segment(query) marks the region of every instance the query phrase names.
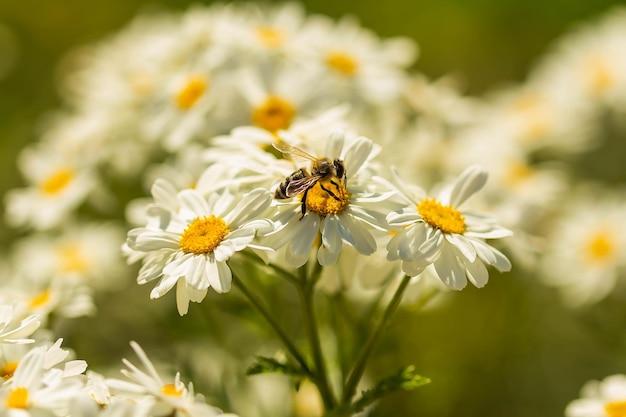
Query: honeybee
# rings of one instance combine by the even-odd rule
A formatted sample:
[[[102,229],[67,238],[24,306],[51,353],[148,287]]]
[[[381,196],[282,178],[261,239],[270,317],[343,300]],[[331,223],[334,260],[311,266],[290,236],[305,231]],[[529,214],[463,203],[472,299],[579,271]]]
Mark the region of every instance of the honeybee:
[[[288,144],[284,142],[274,143],[275,148],[287,156],[298,157],[312,162],[311,172],[303,168],[298,169],[288,176],[277,188],[274,195],[274,199],[287,199],[302,194],[301,215],[300,219],[302,219],[306,213],[307,207],[306,201],[309,190],[322,180],[329,180],[329,182],[339,189],[340,185],[336,181],[342,181],[344,185],[346,181],[346,172],[344,164],[342,160],[338,159],[331,160],[327,158],[319,158],[297,147]],[[341,201],[339,197],[331,190],[320,183],[320,188],[337,201]]]

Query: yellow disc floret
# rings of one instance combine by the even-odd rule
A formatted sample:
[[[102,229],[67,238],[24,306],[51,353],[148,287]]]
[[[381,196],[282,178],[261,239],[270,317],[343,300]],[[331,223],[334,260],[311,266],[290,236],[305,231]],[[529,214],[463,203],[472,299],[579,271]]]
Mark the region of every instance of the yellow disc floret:
[[[589,85],[590,91],[592,95],[599,96],[605,93],[613,87],[616,82],[616,77],[614,72],[608,64],[606,58],[599,56],[594,56],[588,60],[586,69],[588,73]]]
[[[179,243],[181,250],[186,253],[201,254],[211,253],[223,240],[230,230],[224,220],[218,217],[212,215],[210,216],[197,218],[190,223],[183,233]]]
[[[466,230],[465,220],[461,212],[450,206],[445,206],[435,199],[431,198],[426,198],[418,203],[417,210],[423,220],[431,226],[440,230],[445,233],[463,234]]]
[[[75,174],[73,170],[66,168],[61,168],[54,172],[48,177],[43,180],[40,184],[40,188],[43,193],[50,196],[56,195],[63,191],[73,180],[75,176]]]
[[[10,390],[5,400],[5,406],[10,409],[27,409],[29,406],[29,393],[27,388],[23,387],[18,387]]]
[[[15,372],[17,368],[18,363],[13,361],[7,361],[0,369],[0,378],[7,379],[11,378]]]
[[[32,309],[37,309],[44,306],[49,303],[49,302],[51,298],[51,294],[50,290],[44,290],[36,295],[30,299],[29,303],[29,307]]]
[[[83,273],[87,271],[89,267],[89,262],[79,245],[75,244],[65,244],[58,248],[57,253],[60,273]]]
[[[327,54],[326,59],[326,65],[331,69],[335,71],[344,76],[353,76],[357,73],[358,69],[358,61],[352,56],[346,53],[342,52],[335,51]]]
[[[161,391],[161,393],[167,396],[174,397],[181,397],[183,393],[183,391],[182,390],[177,388],[174,384],[169,383],[162,386]]]
[[[604,408],[605,412],[608,417],[626,417],[626,400],[622,401],[616,401],[610,402],[605,404]]]
[[[294,105],[289,101],[277,96],[270,96],[252,111],[252,121],[255,125],[271,132],[275,132],[279,130],[288,128],[291,124],[296,112]]]
[[[284,35],[282,31],[276,28],[269,26],[265,26],[257,28],[256,33],[259,40],[265,47],[270,48],[277,48],[283,45],[284,41]]]
[[[587,240],[585,247],[585,252],[588,260],[594,263],[603,263],[613,258],[616,252],[616,245],[614,236],[610,232],[603,230],[593,233]]]
[[[203,75],[195,75],[188,78],[185,83],[175,96],[175,102],[177,107],[181,110],[189,110],[197,103],[207,90],[208,86],[208,80]]]
[[[340,214],[348,205],[350,200],[350,196],[342,180],[335,178],[334,179],[324,180],[317,183],[307,192],[306,203],[307,210],[323,216],[334,214]],[[332,192],[331,195],[328,191]]]

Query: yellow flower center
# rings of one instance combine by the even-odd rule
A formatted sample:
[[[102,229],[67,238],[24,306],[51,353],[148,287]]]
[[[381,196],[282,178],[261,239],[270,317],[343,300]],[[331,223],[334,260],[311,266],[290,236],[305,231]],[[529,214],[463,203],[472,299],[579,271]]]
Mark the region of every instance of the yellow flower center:
[[[550,127],[550,120],[546,101],[540,94],[529,92],[522,95],[513,102],[513,110],[519,114],[523,121],[524,138],[533,140],[542,138],[546,135]]]
[[[599,231],[590,236],[585,246],[585,250],[588,260],[594,263],[602,263],[612,259],[616,252],[616,245],[614,237],[609,231]]]
[[[186,253],[201,254],[206,254],[212,252],[223,240],[225,236],[229,233],[229,229],[224,220],[218,217],[211,215],[212,216],[196,218],[184,231],[180,240],[179,245],[182,251]]]
[[[71,183],[75,176],[74,170],[63,168],[56,171],[51,175],[40,183],[40,188],[43,193],[47,195],[52,196],[60,193]]]
[[[445,233],[463,234],[466,230],[465,220],[461,212],[450,206],[445,206],[438,201],[432,198],[425,198],[418,203],[417,208],[418,212],[424,221],[433,227],[438,229]]]
[[[183,393],[183,391],[179,389],[173,384],[169,383],[162,386],[161,391],[164,395],[172,397],[181,397]]]
[[[333,214],[340,214],[348,206],[350,199],[350,195],[342,181],[337,178],[321,181],[317,183],[308,191],[306,199],[306,206],[308,210],[322,216]],[[335,183],[334,185],[331,181]]]
[[[47,304],[50,300],[51,298],[51,294],[50,290],[44,290],[30,299],[29,303],[29,307],[32,309],[36,309],[42,307]]]
[[[285,38],[284,33],[280,30],[276,28],[269,26],[265,26],[257,28],[256,33],[259,40],[265,47],[270,48],[277,48],[283,45]]]
[[[59,259],[59,268],[61,272],[70,272],[83,273],[87,271],[89,266],[89,261],[85,256],[79,245],[73,244],[67,244],[60,247],[57,252]]]
[[[520,184],[527,180],[532,176],[534,172],[532,168],[528,164],[521,162],[511,162],[505,174],[505,183],[511,186],[515,186]]]
[[[586,67],[590,91],[594,95],[601,95],[611,88],[615,83],[616,79],[614,71],[608,65],[605,58],[597,56],[591,58],[587,63]]]
[[[604,409],[607,417],[626,417],[626,400],[622,401],[615,401],[604,404]]]
[[[334,52],[330,52],[326,57],[326,65],[333,70],[340,74],[348,77],[353,76],[357,73],[359,64],[357,60],[352,56],[348,54],[343,52],[336,51]]]
[[[27,388],[22,387],[18,387],[9,391],[9,393],[5,400],[5,404],[7,408],[14,409],[27,409],[29,406],[28,402],[29,398],[29,393]]]
[[[16,368],[17,370],[18,362],[8,361],[0,368],[0,376],[4,379],[8,379],[12,377],[15,372]]]
[[[188,79],[183,86],[177,93],[175,97],[175,103],[180,110],[189,110],[196,104],[206,91],[208,87],[208,82],[207,78],[201,75],[195,75],[188,78]]]
[[[255,125],[271,132],[275,132],[289,127],[295,115],[296,110],[293,104],[283,98],[276,96],[270,96],[252,111],[252,121]]]

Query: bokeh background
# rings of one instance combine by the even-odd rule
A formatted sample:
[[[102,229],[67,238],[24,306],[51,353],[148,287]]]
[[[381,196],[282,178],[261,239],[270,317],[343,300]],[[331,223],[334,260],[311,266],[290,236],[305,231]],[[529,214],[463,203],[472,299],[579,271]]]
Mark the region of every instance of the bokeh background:
[[[421,416],[550,417],[561,415],[566,404],[576,397],[581,384],[587,380],[626,370],[626,300],[619,290],[601,304],[576,311],[564,308],[555,293],[519,268],[512,273],[493,277],[485,290],[470,289],[454,295],[444,308],[423,312],[402,310],[372,363],[372,375],[384,375],[404,364],[412,363],[434,383],[413,393],[399,394],[384,400],[374,415],[379,416],[411,415],[418,409]],[[523,0],[453,0],[419,1],[412,0],[362,1],[313,0],[303,2],[309,11],[337,17],[347,14],[356,16],[366,26],[384,36],[406,35],[416,40],[421,48],[416,68],[431,77],[454,73],[467,93],[480,94],[504,84],[523,80],[531,65],[559,35],[623,2],[616,0]],[[17,151],[36,138],[42,114],[58,105],[56,84],[65,53],[70,49],[101,38],[121,27],[140,11],[183,9],[195,1],[93,0],[2,0],[0,6],[0,195],[21,183],[15,164]],[[248,326],[255,337],[268,338],[267,330],[223,312],[214,297],[191,309],[197,320],[182,319],[173,313],[172,298],[148,304],[148,289],[130,285],[118,298],[98,300],[100,315],[63,324],[57,331],[95,368],[117,362],[127,351],[127,340],[134,339],[167,360],[184,367],[189,358],[184,343],[221,344],[232,326]],[[622,184],[626,175],[619,162],[621,148],[607,153],[617,165],[606,164],[606,180]],[[18,233],[0,224],[0,250],[5,250]],[[234,339],[226,345],[242,356],[256,352]],[[252,314],[235,298],[225,302],[240,315]]]

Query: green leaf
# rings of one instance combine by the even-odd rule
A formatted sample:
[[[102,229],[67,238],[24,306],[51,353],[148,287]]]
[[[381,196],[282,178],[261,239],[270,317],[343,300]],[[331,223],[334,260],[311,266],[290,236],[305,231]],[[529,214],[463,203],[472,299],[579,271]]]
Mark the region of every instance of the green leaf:
[[[401,369],[394,374],[379,381],[375,386],[368,390],[362,392],[360,397],[352,404],[351,409],[355,412],[360,412],[373,403],[384,396],[396,391],[410,391],[427,384],[431,382],[430,379],[417,374],[413,365]]]
[[[288,363],[273,358],[258,356],[253,364],[247,369],[246,374],[250,376],[255,375],[269,373],[279,373],[291,376],[299,377],[304,376],[304,372],[299,368]]]

